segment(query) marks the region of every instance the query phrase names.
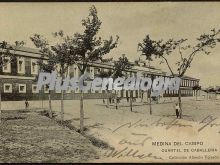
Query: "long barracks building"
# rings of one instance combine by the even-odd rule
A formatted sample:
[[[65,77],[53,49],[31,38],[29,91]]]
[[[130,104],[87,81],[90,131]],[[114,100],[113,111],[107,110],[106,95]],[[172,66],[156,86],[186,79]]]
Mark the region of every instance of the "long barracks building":
[[[2,100],[22,100],[26,99],[31,100],[48,99],[48,95],[49,91],[46,85],[41,91],[37,92],[36,87],[37,80],[37,76],[39,72],[39,67],[36,63],[41,56],[40,52],[36,49],[29,48],[25,47],[20,47],[15,53],[16,59],[0,68],[0,88]],[[146,65],[146,62],[139,60],[132,63],[132,68],[126,72],[126,76],[132,76],[147,77],[154,76],[152,77],[160,76],[169,77],[166,72],[164,72],[151,66]],[[91,78],[93,79],[98,76],[101,71],[108,71],[113,69],[113,62],[103,63],[98,61],[91,64],[91,66],[87,68],[86,72],[89,73]],[[194,78],[186,76],[181,80],[181,90],[182,96],[194,96],[195,92],[192,89],[192,87],[199,84],[199,79]],[[107,96],[106,91],[90,91],[85,91],[84,97],[85,99],[96,98],[106,98]],[[80,95],[79,90],[74,91],[66,91],[63,99],[79,99]],[[77,78],[81,75],[77,65],[69,66],[68,73],[71,77],[77,77]],[[137,91],[132,91],[132,97],[137,98],[144,98],[148,97],[147,92]],[[175,97],[178,95],[178,91],[168,91],[168,90],[161,94],[162,97]],[[60,99],[60,91],[51,91],[51,95],[52,99]],[[118,97],[130,97],[130,92],[126,91],[121,91],[118,93]]]

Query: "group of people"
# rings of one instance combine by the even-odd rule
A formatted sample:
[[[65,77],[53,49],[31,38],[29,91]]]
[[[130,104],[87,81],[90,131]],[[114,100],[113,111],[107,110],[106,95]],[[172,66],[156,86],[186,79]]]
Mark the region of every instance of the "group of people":
[[[117,103],[120,103],[120,98],[118,96],[115,100],[115,98],[111,98],[110,96],[109,101],[111,103],[109,104],[114,103],[117,101]]]
[[[176,103],[175,106],[176,118],[180,118],[180,108],[178,103]],[[110,97],[109,100],[109,102],[110,104],[115,102],[115,99]],[[116,103],[120,103],[120,98],[117,97],[116,101],[118,102]],[[127,102],[129,102],[129,97],[127,97]],[[136,101],[136,99],[132,98],[132,101]],[[105,99],[103,99],[103,104],[105,104]]]
[[[121,98],[117,97],[115,100],[115,98],[111,98],[110,96],[109,101],[110,105],[111,103],[115,103],[116,100],[118,104],[119,102],[120,104]],[[132,98],[132,102],[136,102],[136,98]],[[128,96],[126,99],[128,103],[130,99],[130,98]],[[103,99],[103,104],[105,104],[105,99]]]
[[[109,98],[109,103],[112,104],[110,103],[115,103],[115,99],[113,98]],[[118,98],[116,99],[119,104],[120,100],[120,99]],[[105,104],[105,99],[103,99],[103,104]]]

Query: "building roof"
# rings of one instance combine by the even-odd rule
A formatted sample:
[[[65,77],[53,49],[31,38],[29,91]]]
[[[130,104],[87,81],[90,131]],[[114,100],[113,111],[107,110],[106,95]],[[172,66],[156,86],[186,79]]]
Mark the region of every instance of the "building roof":
[[[15,53],[17,55],[22,56],[37,58],[40,58],[42,54],[41,53],[39,49],[36,49],[23,46],[19,47],[16,48],[13,44],[11,47],[13,48],[9,51],[12,53]],[[14,51],[15,49],[15,52]]]
[[[17,50],[17,51],[28,52],[37,54],[41,54],[40,50],[35,48],[36,49],[28,47],[27,47],[21,46],[23,47],[19,47]]]
[[[188,76],[183,76],[184,80],[185,79],[197,80],[201,80],[200,79]]]

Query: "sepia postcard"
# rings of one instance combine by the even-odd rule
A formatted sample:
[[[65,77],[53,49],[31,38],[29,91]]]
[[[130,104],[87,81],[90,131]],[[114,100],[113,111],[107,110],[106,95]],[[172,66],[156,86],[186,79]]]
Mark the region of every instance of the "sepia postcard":
[[[51,3],[27,2],[12,3],[0,2],[0,152],[0,163],[165,163],[220,162],[220,35],[220,2],[71,2],[55,2]]]

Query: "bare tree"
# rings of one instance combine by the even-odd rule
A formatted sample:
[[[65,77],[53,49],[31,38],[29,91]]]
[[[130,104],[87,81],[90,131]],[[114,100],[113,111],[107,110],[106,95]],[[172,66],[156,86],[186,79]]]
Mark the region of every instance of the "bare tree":
[[[161,40],[157,41],[151,40],[149,36],[149,35],[144,39],[146,44],[142,44],[137,45],[142,48],[140,49],[148,52],[156,58],[162,59],[161,63],[165,63],[167,66],[172,76],[177,76],[182,79],[186,72],[191,66],[194,57],[200,53],[204,53],[207,55],[211,54],[210,50],[216,46],[216,44],[220,42],[220,40],[219,36],[220,30],[218,30],[212,29],[210,33],[208,34],[203,34],[199,36],[200,37],[196,39],[198,43],[194,45],[186,44],[187,39],[182,39],[178,40],[170,39],[166,41]],[[177,68],[175,72],[175,67],[172,67],[169,62],[168,57],[170,55],[176,53],[180,54],[179,55],[179,60],[177,60],[175,64]],[[178,98],[180,109],[180,118],[182,118],[182,113],[181,92],[181,88],[179,88],[178,93]],[[151,47],[151,43],[153,43],[152,45]]]

